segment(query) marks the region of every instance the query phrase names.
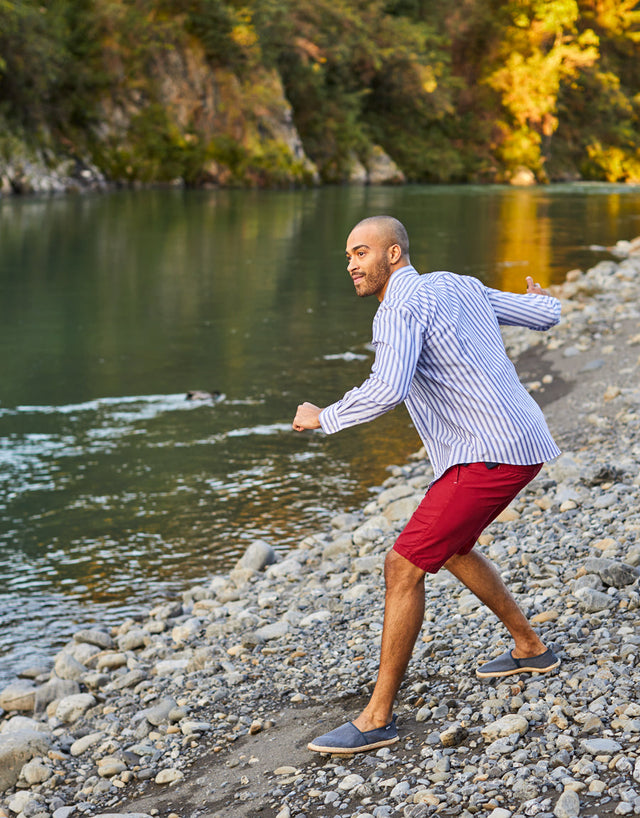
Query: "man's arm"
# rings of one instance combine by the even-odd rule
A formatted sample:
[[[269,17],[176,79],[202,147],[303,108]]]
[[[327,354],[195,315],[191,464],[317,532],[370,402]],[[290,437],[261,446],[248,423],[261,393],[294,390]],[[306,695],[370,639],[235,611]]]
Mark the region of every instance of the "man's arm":
[[[561,304],[530,277],[526,277],[527,291],[523,294],[511,293],[487,288],[488,298],[500,324],[520,326],[535,330],[547,330],[559,323],[561,308]]]
[[[373,342],[376,350],[375,358],[370,375],[361,386],[351,389],[339,400],[323,409],[306,402],[299,406],[293,424],[293,429],[299,431],[322,428],[325,433],[332,434],[344,428],[369,421],[388,411],[404,400],[408,393],[416,366],[422,343],[421,328],[411,316],[395,310],[387,310],[376,313]]]

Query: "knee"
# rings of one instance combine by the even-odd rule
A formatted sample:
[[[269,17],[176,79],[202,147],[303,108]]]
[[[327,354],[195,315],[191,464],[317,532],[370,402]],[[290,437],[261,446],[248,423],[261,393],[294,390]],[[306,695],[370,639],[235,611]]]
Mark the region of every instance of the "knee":
[[[459,566],[461,558],[459,554],[454,554],[444,563],[443,567],[448,570],[452,573],[456,574],[456,567]]]
[[[406,589],[408,590],[423,582],[425,574],[423,570],[414,565],[395,551],[391,550],[387,555],[385,559],[384,573],[387,590]]]

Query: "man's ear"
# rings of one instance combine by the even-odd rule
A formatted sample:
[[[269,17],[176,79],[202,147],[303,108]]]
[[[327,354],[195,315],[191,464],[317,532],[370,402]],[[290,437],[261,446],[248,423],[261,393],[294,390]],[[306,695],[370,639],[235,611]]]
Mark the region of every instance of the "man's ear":
[[[389,255],[389,261],[392,263],[397,263],[402,256],[402,250],[398,244],[394,244],[389,247],[388,253]]]

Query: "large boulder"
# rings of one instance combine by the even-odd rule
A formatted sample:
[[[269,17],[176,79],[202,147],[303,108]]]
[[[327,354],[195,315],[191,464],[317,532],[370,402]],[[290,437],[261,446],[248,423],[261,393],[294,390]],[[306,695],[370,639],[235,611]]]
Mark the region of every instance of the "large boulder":
[[[0,707],[9,712],[17,711],[24,712],[33,712],[35,704],[36,688],[29,680],[19,680],[10,684],[0,692]]]
[[[39,731],[26,729],[0,734],[0,792],[4,792],[16,784],[23,766],[34,757],[46,755],[51,746],[51,740],[48,734]]]

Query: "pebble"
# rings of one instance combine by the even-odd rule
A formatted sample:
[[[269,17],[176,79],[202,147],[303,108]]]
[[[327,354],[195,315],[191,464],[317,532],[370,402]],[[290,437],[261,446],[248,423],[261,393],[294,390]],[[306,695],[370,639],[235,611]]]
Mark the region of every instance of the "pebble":
[[[225,800],[240,814],[244,800],[256,805],[252,771],[269,769],[265,809],[279,818],[309,818],[320,811],[345,818],[424,818],[443,813],[469,818],[576,818],[581,814],[640,815],[640,636],[636,630],[640,601],[640,365],[636,348],[616,339],[616,325],[637,326],[640,319],[640,256],[633,254],[621,262],[603,261],[584,273],[574,271],[560,292],[566,317],[556,329],[543,335],[505,328],[505,341],[515,356],[536,343],[570,368],[576,355],[616,356],[616,366],[585,367],[573,391],[545,411],[565,453],[546,467],[482,536],[480,546],[493,559],[545,642],[554,645],[563,665],[545,677],[523,674],[489,682],[475,679],[474,667],[509,648],[509,637],[478,601],[445,572],[427,578],[425,621],[396,708],[401,742],[361,756],[317,756],[304,749],[305,740],[291,748],[290,763],[268,762],[274,726],[285,708],[350,709],[370,691],[377,667],[384,597],[382,573],[385,554],[433,477],[422,451],[393,469],[365,509],[336,516],[284,558],[268,543],[256,539],[228,575],[216,577],[111,629],[96,625],[78,631],[47,666],[0,690],[0,816],[71,818],[144,818],[125,807],[155,784],[179,789],[215,764],[229,779],[210,797],[220,804]],[[537,395],[559,381],[554,377],[537,379]],[[338,725],[313,721],[318,734]]]
[[[184,774],[181,770],[174,768],[161,770],[156,776],[155,779],[155,784],[174,784],[184,778]]]
[[[101,731],[97,733],[90,733],[74,741],[70,747],[70,752],[72,756],[80,756],[92,747],[102,741],[104,737],[104,735]]]
[[[493,722],[482,728],[481,733],[485,741],[490,742],[496,739],[517,734],[521,736],[525,734],[529,727],[529,722],[522,716],[514,714],[509,714]]]
[[[576,792],[568,789],[563,791],[555,805],[554,814],[557,818],[577,818],[580,813],[580,799]]]
[[[338,785],[338,789],[342,790],[349,791],[353,789],[364,782],[365,779],[361,776],[357,774],[349,774],[342,779]]]
[[[593,755],[612,754],[622,750],[622,745],[616,741],[604,738],[596,738],[594,739],[587,739],[582,742],[582,747],[585,752]]]

